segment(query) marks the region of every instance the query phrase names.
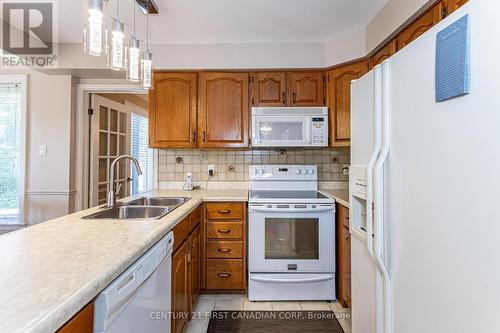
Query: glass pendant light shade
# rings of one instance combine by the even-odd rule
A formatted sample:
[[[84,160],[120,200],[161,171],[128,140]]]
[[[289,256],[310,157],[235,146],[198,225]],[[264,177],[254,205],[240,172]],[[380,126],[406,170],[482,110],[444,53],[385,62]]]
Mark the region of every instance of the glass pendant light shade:
[[[140,41],[136,38],[131,36],[129,43],[128,53],[127,70],[127,79],[134,82],[139,82],[141,78],[141,52]]]
[[[87,21],[87,25],[84,29],[84,52],[92,56],[100,56],[104,54],[106,50],[107,37],[107,33],[104,29],[103,19],[105,16],[104,0],[89,0],[88,15]]]
[[[111,40],[109,52],[108,57],[108,67],[113,70],[118,71],[125,70],[125,61],[126,57],[125,40],[124,25],[119,19],[113,20],[113,26],[111,34]]]
[[[143,58],[141,62],[141,83],[142,87],[146,89],[150,89],[152,85],[152,73],[153,61],[153,57],[152,53],[148,50],[146,50],[143,55]]]

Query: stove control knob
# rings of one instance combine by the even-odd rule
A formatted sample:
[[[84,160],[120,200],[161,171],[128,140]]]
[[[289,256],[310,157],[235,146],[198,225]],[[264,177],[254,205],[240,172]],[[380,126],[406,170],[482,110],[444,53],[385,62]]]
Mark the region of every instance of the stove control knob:
[[[305,169],[303,169],[302,172],[302,174],[305,174],[303,175],[307,174],[307,170]]]
[[[310,175],[311,173],[311,176],[314,172],[314,170],[313,169],[309,169],[308,171]]]
[[[259,169],[255,169],[254,171],[255,175],[258,175],[259,173]]]
[[[296,169],[296,173],[298,176],[301,172],[300,169]]]
[[[263,167],[261,170],[261,174],[264,175],[266,171]]]

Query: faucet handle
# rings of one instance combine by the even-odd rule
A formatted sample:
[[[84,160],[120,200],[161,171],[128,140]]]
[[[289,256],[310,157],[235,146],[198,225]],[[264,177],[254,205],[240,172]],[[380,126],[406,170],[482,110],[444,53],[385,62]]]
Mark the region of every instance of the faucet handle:
[[[122,185],[121,183],[118,183],[117,187],[115,191],[115,195],[118,195],[121,189]]]

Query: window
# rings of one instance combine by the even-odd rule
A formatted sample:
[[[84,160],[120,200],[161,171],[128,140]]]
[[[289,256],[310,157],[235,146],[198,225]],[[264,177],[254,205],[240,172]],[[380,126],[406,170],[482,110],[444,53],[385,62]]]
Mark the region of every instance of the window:
[[[142,176],[138,176],[135,167],[131,162],[131,169],[132,181],[131,194],[135,194],[153,189],[154,161],[154,156],[153,149],[149,148],[148,118],[142,115],[135,113],[131,113],[131,155],[139,161],[143,174]]]
[[[25,133],[25,95],[26,81],[25,77],[0,76],[0,224],[23,223],[24,187],[24,155]]]

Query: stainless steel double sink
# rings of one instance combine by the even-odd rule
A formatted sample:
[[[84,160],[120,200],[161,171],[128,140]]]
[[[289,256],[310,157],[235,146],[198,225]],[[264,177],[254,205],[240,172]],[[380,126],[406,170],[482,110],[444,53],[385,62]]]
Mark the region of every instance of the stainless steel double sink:
[[[120,204],[115,207],[109,208],[84,217],[82,219],[160,219],[175,209],[187,202],[191,198],[183,197],[142,197],[124,204]]]

